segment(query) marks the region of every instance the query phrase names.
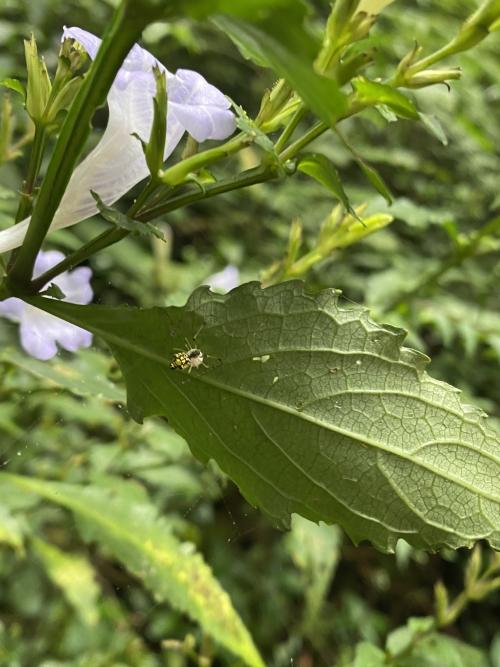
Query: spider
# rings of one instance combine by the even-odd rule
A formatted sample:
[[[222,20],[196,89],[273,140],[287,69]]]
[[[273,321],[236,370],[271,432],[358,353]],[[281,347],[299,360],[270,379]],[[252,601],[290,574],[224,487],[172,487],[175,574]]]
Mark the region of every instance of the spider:
[[[198,348],[191,347],[191,345],[186,338],[186,349],[175,353],[170,364],[170,368],[173,369],[183,370],[188,369],[189,374],[193,368],[197,368],[201,366],[208,367],[204,362],[204,353]]]

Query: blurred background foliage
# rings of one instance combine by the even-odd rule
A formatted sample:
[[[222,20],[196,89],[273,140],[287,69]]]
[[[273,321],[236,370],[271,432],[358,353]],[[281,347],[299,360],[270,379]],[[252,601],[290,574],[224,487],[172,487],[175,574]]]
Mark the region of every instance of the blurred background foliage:
[[[335,527],[315,526],[299,518],[285,534],[243,501],[237,490],[213,465],[205,469],[192,458],[185,443],[160,420],[137,425],[127,417],[123,387],[113,361],[100,346],[74,357],[62,353],[55,362],[36,363],[19,352],[15,328],[2,321],[0,328],[0,466],[3,471],[80,484],[101,483],[124,493],[140,493],[166,518],[179,540],[193,542],[231,598],[268,665],[377,665],[375,649],[359,641],[384,646],[388,634],[412,618],[433,615],[433,586],[442,579],[453,597],[461,592],[468,552],[424,554],[401,543],[395,556],[380,554],[369,546],[353,547]],[[391,212],[395,222],[360,242],[330,255],[305,275],[311,286],[342,288],[346,299],[368,305],[374,317],[409,329],[409,343],[432,356],[432,374],[455,385],[498,420],[500,416],[500,300],[498,291],[500,238],[488,233],[468,252],[461,252],[484,225],[499,215],[500,73],[497,32],[474,49],[452,61],[463,69],[462,80],[413,93],[421,111],[427,114],[433,131],[411,121],[390,122],[371,111],[341,124],[343,137],[380,171],[395,197],[390,209],[366,181],[343,142],[333,133],[318,140],[317,148],[335,161],[353,205],[368,204],[368,212]],[[236,664],[233,658],[209,642],[201,629],[154,596],[101,545],[82,541],[71,514],[56,505],[11,494],[0,499],[0,666],[83,667]],[[192,289],[229,263],[239,266],[241,281],[257,278],[286,253],[291,223],[301,223],[305,251],[314,246],[320,225],[335,204],[325,190],[303,175],[282,183],[256,186],[177,211],[162,222],[169,240],[167,245],[130,237],[92,259],[96,299],[103,303],[182,304]],[[199,71],[254,116],[263,91],[273,83],[272,75],[243,60],[231,43],[211,25],[180,21],[173,24],[154,24],[145,31],[143,44],[171,69],[190,68]],[[62,25],[77,25],[99,35],[112,10],[112,3],[98,0],[2,0],[0,7],[0,77],[24,77],[23,39],[33,31],[50,70],[54,70]],[[475,0],[397,0],[380,18],[368,42],[377,55],[369,76],[384,75],[417,40],[429,52],[444,43],[476,5]],[[406,666],[500,666],[499,593],[467,607],[446,630],[449,642],[429,637],[430,648],[389,663]],[[0,166],[0,228],[11,224],[31,133],[16,95],[2,94],[3,109],[12,106],[13,133],[20,153]],[[67,251],[95,235],[103,223],[96,219],[50,236],[49,245]],[[224,165],[228,172],[254,163],[251,147]],[[106,122],[105,108],[96,114],[94,143]],[[319,14],[327,16],[328,2],[315,1]]]

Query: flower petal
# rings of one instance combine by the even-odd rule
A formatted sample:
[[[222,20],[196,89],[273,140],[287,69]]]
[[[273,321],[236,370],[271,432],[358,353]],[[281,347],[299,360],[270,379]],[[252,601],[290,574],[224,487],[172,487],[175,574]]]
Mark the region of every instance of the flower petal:
[[[108,95],[109,118],[107,127],[98,145],[77,167],[73,173],[50,228],[54,230],[70,226],[95,214],[98,209],[90,191],[96,191],[107,205],[111,205],[140,181],[147,177],[149,173],[140,142],[131,134],[136,133],[143,139],[148,140],[153,118],[153,99],[156,89],[152,68],[155,64],[166,72],[169,99],[167,125],[167,138],[164,155],[165,161],[175,148],[186,130],[198,141],[227,138],[234,130],[235,122],[228,101],[220,91],[195,72],[179,69],[176,75],[172,75],[146,50],[135,44],[124,61]],[[0,253],[14,249],[22,243],[29,223],[28,219],[0,233]],[[64,28],[63,37],[72,37],[82,44],[92,59],[96,56],[101,40],[92,34],[77,27]]]
[[[21,322],[20,331],[21,344],[24,350],[32,356],[40,360],[48,360],[57,354],[57,348],[55,340],[54,329],[49,319],[51,316],[38,310],[33,307],[28,305],[26,308],[25,313]]]
[[[21,321],[24,310],[26,304],[20,299],[13,297],[0,301],[0,315],[12,321],[17,322]]]
[[[228,265],[222,270],[210,276],[206,279],[205,284],[209,285],[213,289],[218,289],[226,291],[230,291],[239,285],[239,271],[237,267],[232,264]]]
[[[52,251],[43,251],[39,252],[36,258],[34,268],[34,276],[35,278],[41,275],[63,260],[65,256],[62,252],[58,251],[50,250]]]
[[[229,110],[230,102],[217,88],[210,84],[199,74],[193,71],[180,69],[176,72],[174,81],[169,81],[169,108],[179,123],[199,142],[209,139],[224,139],[235,131],[235,119],[233,113]]]
[[[70,272],[66,272],[54,279],[54,283],[62,290],[65,295],[65,301],[78,304],[87,304],[91,302],[93,297],[93,291],[90,282],[93,273],[89,267],[79,267]]]
[[[92,340],[92,334],[81,328],[42,311],[16,298],[11,298],[0,302],[0,314],[11,320],[20,322],[20,335],[22,348],[29,354],[41,360],[51,359],[57,352],[57,343],[66,350],[73,352],[82,347],[90,347]],[[82,304],[88,303],[92,300],[93,294],[90,282],[92,271],[87,267],[80,267],[70,272],[65,272],[53,280],[62,290],[65,294],[64,300]],[[63,259],[64,255],[57,251],[46,251],[38,254],[35,264],[35,275],[40,275]]]

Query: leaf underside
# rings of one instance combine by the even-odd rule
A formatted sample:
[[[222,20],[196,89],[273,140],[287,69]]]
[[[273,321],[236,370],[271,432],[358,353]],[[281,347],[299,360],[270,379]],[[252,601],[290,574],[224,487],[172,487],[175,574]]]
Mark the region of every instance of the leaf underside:
[[[277,524],[287,525],[293,512],[314,520],[341,524],[355,542],[367,539],[381,549],[392,551],[399,537],[422,549],[469,546],[479,539],[487,539],[493,547],[500,548],[500,461],[498,436],[486,426],[484,412],[460,403],[458,390],[427,375],[427,356],[402,346],[405,331],[371,322],[365,309],[340,306],[338,292],[330,289],[315,295],[306,294],[300,280],[261,289],[258,283],[248,283],[225,295],[213,294],[205,286],[195,291],[184,307],[142,309],[80,306],[44,299],[34,299],[30,302],[102,336],[109,344],[126,377],[130,413],[138,420],[150,415],[164,415],[189,444],[194,454],[203,461],[213,458],[238,485],[246,498],[272,516]],[[209,368],[199,367],[189,372],[169,369],[174,348],[181,347],[199,331],[196,344],[203,352]]]

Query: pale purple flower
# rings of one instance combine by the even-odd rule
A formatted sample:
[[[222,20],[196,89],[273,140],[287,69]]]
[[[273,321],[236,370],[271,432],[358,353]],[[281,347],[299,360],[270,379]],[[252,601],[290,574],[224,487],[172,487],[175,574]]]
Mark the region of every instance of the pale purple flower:
[[[239,271],[236,266],[229,264],[222,270],[208,277],[204,282],[213,289],[228,291],[232,290],[239,285]]]
[[[193,71],[180,69],[173,75],[147,51],[135,44],[125,59],[108,94],[109,120],[105,131],[98,145],[78,166],[73,173],[50,228],[54,230],[72,225],[97,213],[96,202],[89,192],[96,191],[107,206],[112,204],[149,174],[140,142],[132,134],[136,133],[144,140],[148,140],[153,118],[153,98],[156,92],[156,85],[152,69],[155,65],[166,73],[168,98],[167,137],[164,155],[166,161],[187,130],[199,143],[209,139],[221,140],[232,134],[235,128],[235,120],[227,98],[199,74]],[[29,223],[28,219],[0,233],[0,253],[13,249],[22,243]],[[101,40],[89,32],[76,27],[64,28],[63,38],[73,38],[83,46],[91,58],[95,57]]]
[[[20,324],[20,339],[23,349],[32,356],[41,360],[48,360],[57,354],[57,345],[69,351],[74,352],[82,347],[89,347],[92,341],[92,334],[81,328],[58,318],[28,304],[20,299],[13,297],[0,302],[0,315]],[[70,272],[64,272],[51,281],[60,288],[65,296],[64,301],[80,304],[87,304],[93,299],[93,292],[90,283],[92,272],[89,267],[80,267]],[[64,259],[64,255],[57,251],[41,252],[37,256],[33,275],[37,277]]]

